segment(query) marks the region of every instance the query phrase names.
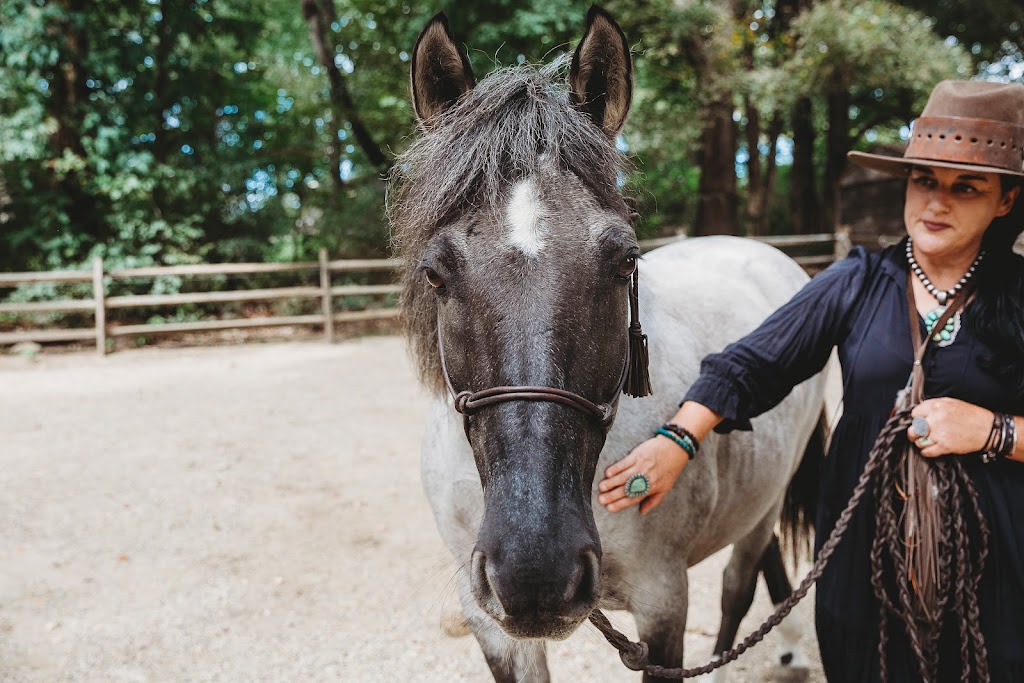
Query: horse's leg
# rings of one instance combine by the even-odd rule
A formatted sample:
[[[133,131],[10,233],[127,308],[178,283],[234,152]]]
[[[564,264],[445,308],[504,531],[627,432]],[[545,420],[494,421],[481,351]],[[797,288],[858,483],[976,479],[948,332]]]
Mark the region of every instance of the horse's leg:
[[[649,662],[667,667],[681,667],[683,662],[688,599],[688,582],[685,568],[677,565],[665,565],[662,572],[651,573],[651,578],[657,577],[657,585],[639,584],[634,591],[630,610],[636,621],[640,640],[646,642],[649,648]],[[643,677],[644,683],[651,683],[672,680],[649,676],[645,673]]]
[[[494,621],[479,608],[472,594],[468,572],[464,569],[459,571],[458,581],[460,598],[466,622],[479,644],[494,678],[497,683],[546,683],[550,681],[547,665],[544,641],[516,641],[507,636]]]
[[[773,531],[775,515],[769,515],[749,534],[734,545],[732,556],[723,574],[722,621],[714,651],[715,657],[719,657],[733,646],[742,620],[748,612],[754,597],[758,573],[764,572],[773,604],[777,605],[792,592],[777,539]],[[808,675],[807,660],[798,644],[804,630],[801,616],[792,612],[779,626],[783,641],[778,654],[778,663],[773,673],[773,679],[783,681],[804,681]],[[725,668],[720,668],[703,680],[721,683],[726,680]]]
[[[776,680],[801,681],[807,678],[809,670],[809,661],[801,646],[800,642],[804,634],[810,630],[802,613],[794,610],[777,626],[781,636],[781,643],[778,649],[778,663],[774,675]],[[773,537],[762,558],[760,569],[764,576],[773,605],[778,605],[792,594],[792,587],[786,570],[777,535]]]
[[[758,575],[766,550],[774,537],[774,525],[779,513],[776,509],[769,514],[750,532],[734,544],[731,556],[723,574],[723,585],[721,603],[722,619],[714,650],[714,657],[718,658],[733,646],[741,622],[748,612],[753,600]],[[724,666],[704,677],[704,681],[718,683],[726,681],[726,672]]]

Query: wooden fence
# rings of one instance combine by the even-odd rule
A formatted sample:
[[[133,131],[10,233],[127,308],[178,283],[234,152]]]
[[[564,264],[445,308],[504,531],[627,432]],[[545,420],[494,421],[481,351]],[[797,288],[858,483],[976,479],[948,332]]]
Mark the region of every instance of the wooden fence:
[[[357,311],[334,312],[334,298],[344,296],[371,296],[397,293],[401,288],[396,284],[372,285],[332,285],[332,276],[339,273],[394,272],[401,262],[396,259],[362,260],[329,260],[323,249],[317,262],[204,264],[105,271],[102,259],[95,258],[92,271],[65,271],[34,273],[0,273],[0,289],[40,283],[92,283],[92,298],[23,303],[0,303],[0,314],[75,311],[92,311],[94,327],[70,329],[39,329],[0,333],[0,345],[26,341],[39,342],[94,341],[99,354],[106,354],[108,338],[148,334],[222,330],[274,326],[304,325],[323,326],[326,341],[333,341],[335,325],[368,320],[394,318],[398,315],[398,308],[388,307]],[[107,324],[107,314],[110,310],[193,304],[280,300],[320,299],[320,312],[316,314],[211,320],[160,324]],[[106,281],[175,276],[254,275],[258,274],[319,271],[319,286],[305,286],[156,295],[106,296]],[[848,242],[840,234],[755,238],[782,249],[827,250],[821,254],[799,254],[793,258],[810,271],[825,267],[848,249]],[[672,237],[640,242],[645,251],[682,238]]]

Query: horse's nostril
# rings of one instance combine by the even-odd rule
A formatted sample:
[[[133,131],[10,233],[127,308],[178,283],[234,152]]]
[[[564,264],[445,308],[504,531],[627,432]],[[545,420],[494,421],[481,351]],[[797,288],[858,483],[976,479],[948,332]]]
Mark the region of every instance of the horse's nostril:
[[[471,564],[471,570],[474,583],[476,583],[478,590],[489,593],[493,593],[493,590],[488,579],[486,569],[486,557],[483,552],[476,550],[472,553]]]
[[[580,561],[573,574],[564,596],[565,602],[574,605],[594,605],[600,597],[600,562],[595,552],[589,549],[582,552],[580,556]]]
[[[499,620],[504,618],[506,614],[506,609],[494,587],[491,575],[492,568],[488,566],[486,555],[481,550],[475,550],[472,555],[471,562],[471,569],[472,583],[477,597],[478,603]]]

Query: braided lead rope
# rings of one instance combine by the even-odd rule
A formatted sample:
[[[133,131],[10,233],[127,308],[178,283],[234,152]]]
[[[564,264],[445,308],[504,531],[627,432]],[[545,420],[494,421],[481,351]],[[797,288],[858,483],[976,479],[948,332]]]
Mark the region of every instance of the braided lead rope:
[[[690,678],[709,673],[733,661],[759,642],[792,611],[823,572],[830,558],[846,530],[855,509],[866,492],[874,474],[884,459],[896,453],[894,443],[896,439],[903,436],[911,423],[910,410],[903,410],[895,413],[882,429],[872,449],[869,459],[849,501],[839,518],[828,539],[821,549],[814,565],[795,591],[780,604],[774,613],[755,631],[734,648],[723,653],[720,658],[700,667],[690,669],[665,667],[649,663],[649,648],[645,642],[633,642],[612,626],[605,615],[599,609],[591,613],[590,621],[620,653],[620,658],[626,667],[656,677],[676,679]]]

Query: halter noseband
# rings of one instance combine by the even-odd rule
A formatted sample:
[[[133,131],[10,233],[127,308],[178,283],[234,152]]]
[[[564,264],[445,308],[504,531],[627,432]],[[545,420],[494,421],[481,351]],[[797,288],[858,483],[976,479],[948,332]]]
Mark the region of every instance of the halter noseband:
[[[625,392],[637,397],[651,394],[647,368],[646,337],[642,332],[639,321],[638,288],[638,276],[635,270],[632,277],[629,300],[631,316],[629,335],[623,367],[613,398],[608,402],[599,405],[584,397],[569,391],[552,387],[538,386],[500,386],[477,391],[456,391],[447,366],[440,320],[438,315],[437,328],[438,348],[444,380],[453,398],[455,410],[464,416],[464,426],[468,439],[469,431],[469,417],[482,409],[495,404],[511,401],[542,401],[558,403],[571,407],[599,419],[606,432],[610,429],[615,416],[620,395]]]

